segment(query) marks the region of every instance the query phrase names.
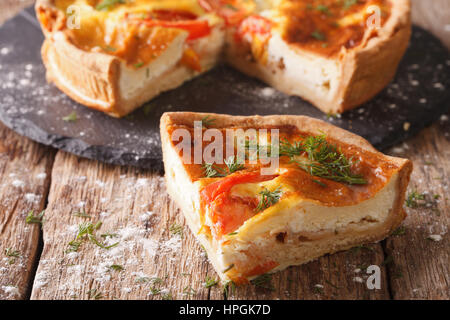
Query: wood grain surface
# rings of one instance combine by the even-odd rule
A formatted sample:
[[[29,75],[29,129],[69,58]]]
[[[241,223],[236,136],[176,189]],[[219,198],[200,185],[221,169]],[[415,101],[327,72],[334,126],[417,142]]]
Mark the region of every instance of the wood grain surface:
[[[425,196],[425,201],[419,201],[417,208],[408,208],[408,216],[400,233],[380,243],[326,256],[300,267],[292,267],[273,276],[268,289],[252,285],[239,288],[225,295],[220,284],[206,289],[204,283],[208,276],[214,280],[217,276],[185,224],[183,216],[166,194],[163,177],[149,170],[111,166],[77,157],[41,146],[17,135],[0,124],[0,284],[0,299],[48,299],[391,299],[449,299],[449,209],[448,196],[450,160],[450,123],[446,117],[414,138],[392,149],[391,154],[412,159],[415,166],[410,188]],[[415,22],[433,31],[450,47],[450,32],[446,26],[449,21],[450,5],[447,0],[414,0],[413,18]],[[0,0],[0,23],[34,1]],[[380,290],[368,290],[365,283],[367,276],[364,268],[373,264],[381,266],[382,285]],[[103,224],[92,232],[91,239],[81,239],[78,252],[71,252],[69,243],[75,239],[80,225],[88,226],[99,222]],[[26,225],[25,218],[30,209],[39,212],[46,208],[42,233],[39,225]],[[101,247],[118,243],[115,247],[107,249]],[[43,249],[40,244],[39,237],[43,237]],[[14,257],[14,251],[18,251],[20,256]]]
[[[23,299],[28,296],[30,288],[29,284],[34,274],[36,260],[39,252],[40,224],[27,224],[26,219],[29,212],[33,210],[36,216],[44,209],[50,181],[50,175],[54,154],[53,150],[42,147],[27,139],[20,137],[0,124],[0,299]]]

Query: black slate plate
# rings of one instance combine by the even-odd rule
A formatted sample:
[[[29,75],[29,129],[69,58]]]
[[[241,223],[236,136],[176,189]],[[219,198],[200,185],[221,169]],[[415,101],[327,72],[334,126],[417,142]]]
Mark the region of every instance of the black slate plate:
[[[71,152],[80,156],[121,165],[132,165],[142,167],[161,167],[161,153],[159,135],[159,118],[164,111],[192,111],[226,113],[236,115],[247,115],[290,114],[307,115],[329,121],[364,137],[380,149],[385,149],[415,134],[425,126],[438,119],[441,114],[446,113],[450,105],[450,56],[448,51],[439,41],[426,31],[415,26],[410,47],[400,66],[397,76],[389,86],[374,99],[360,108],[346,113],[339,118],[331,119],[300,98],[287,96],[268,87],[259,81],[249,78],[226,66],[221,66],[173,91],[164,94],[151,102],[149,108],[141,108],[125,119],[115,119],[77,104],[53,86],[46,83],[45,72],[40,56],[40,48],[43,38],[32,9],[28,8],[0,28],[0,121],[17,132],[41,143]],[[75,110],[80,119],[72,124],[61,119]],[[409,130],[405,130],[405,124],[409,122]]]

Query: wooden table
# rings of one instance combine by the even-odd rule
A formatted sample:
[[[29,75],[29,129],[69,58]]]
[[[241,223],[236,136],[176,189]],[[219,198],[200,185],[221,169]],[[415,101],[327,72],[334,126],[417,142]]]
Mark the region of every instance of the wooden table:
[[[220,285],[205,289],[204,282],[207,277],[218,278],[186,226],[182,215],[166,194],[163,177],[156,173],[129,167],[118,167],[84,159],[40,145],[18,135],[0,124],[0,299],[242,299],[449,299],[449,240],[448,231],[450,212],[448,196],[450,160],[450,123],[444,116],[439,122],[424,130],[417,136],[392,149],[389,153],[410,158],[415,166],[410,189],[428,193],[431,207],[408,208],[409,215],[404,224],[405,232],[379,243],[323,257],[300,267],[293,267],[272,276],[273,291],[251,286],[241,287],[226,297]],[[415,0],[414,21],[435,31],[450,45],[450,32],[445,30],[443,21],[450,22],[450,3],[446,0]],[[67,252],[81,222],[101,222],[102,226],[95,232],[99,238],[111,244],[121,241],[116,247],[107,251],[89,242],[82,243],[78,252]],[[0,0],[0,23],[33,1]],[[380,290],[367,290],[365,268],[369,265],[381,266],[382,282]],[[26,224],[26,217],[31,209],[37,214],[45,209],[44,225]],[[182,235],[172,233],[177,225],[181,226]],[[76,212],[86,213],[89,217],[80,217]]]

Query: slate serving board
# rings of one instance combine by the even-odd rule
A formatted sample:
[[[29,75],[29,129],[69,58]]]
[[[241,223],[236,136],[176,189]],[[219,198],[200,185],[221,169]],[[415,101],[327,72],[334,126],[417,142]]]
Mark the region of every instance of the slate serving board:
[[[175,90],[165,93],[124,119],[115,119],[77,104],[45,80],[45,70],[40,57],[40,49],[43,38],[32,8],[28,8],[0,28],[0,119],[4,124],[17,132],[34,140],[84,157],[120,165],[130,165],[148,168],[161,168],[161,152],[159,134],[159,118],[164,111],[192,111],[225,113],[235,115],[254,115],[285,114],[306,115],[325,120],[364,137],[380,150],[385,149],[412,136],[448,111],[450,104],[450,53],[433,35],[415,26],[411,44],[392,83],[374,99],[358,109],[342,114],[340,118],[330,118],[300,98],[287,96],[226,66],[220,66]],[[75,110],[79,119],[75,122],[67,122],[62,119]]]

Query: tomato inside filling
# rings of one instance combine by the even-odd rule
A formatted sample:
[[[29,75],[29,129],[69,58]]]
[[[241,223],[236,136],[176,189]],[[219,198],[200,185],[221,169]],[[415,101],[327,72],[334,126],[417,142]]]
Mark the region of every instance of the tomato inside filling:
[[[253,172],[239,172],[207,186],[201,191],[201,198],[204,205],[208,210],[208,216],[212,224],[211,229],[212,235],[217,239],[236,230],[246,221],[257,214],[256,208],[258,204],[258,199],[250,197],[239,197],[231,195],[231,189],[238,184],[249,183],[256,183],[271,180],[277,177],[277,175],[261,175],[259,171]]]

